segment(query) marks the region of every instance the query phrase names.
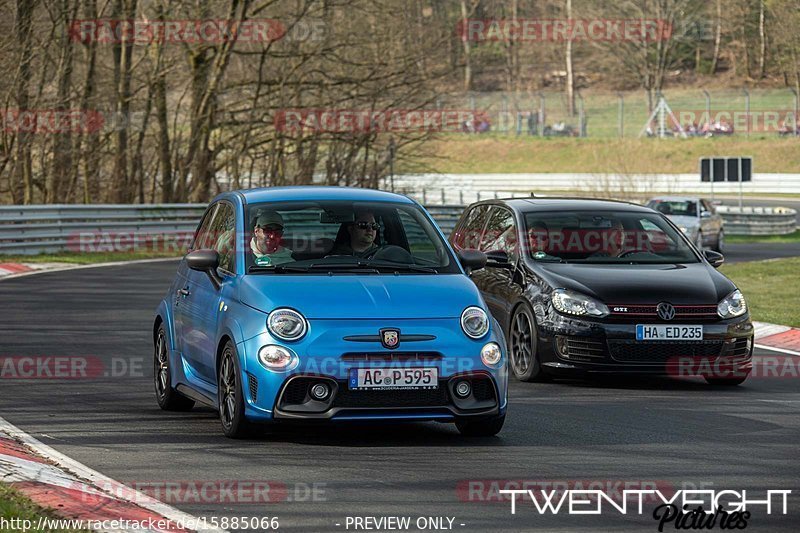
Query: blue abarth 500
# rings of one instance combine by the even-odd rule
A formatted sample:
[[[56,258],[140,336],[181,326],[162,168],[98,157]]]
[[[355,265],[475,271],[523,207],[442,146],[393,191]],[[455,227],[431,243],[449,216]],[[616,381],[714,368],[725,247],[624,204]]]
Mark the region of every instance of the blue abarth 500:
[[[218,409],[226,437],[241,437],[255,423],[319,420],[426,420],[453,422],[464,435],[494,435],[502,429],[507,405],[507,353],[502,333],[468,274],[486,265],[485,253],[466,250],[456,255],[424,208],[405,196],[371,190],[334,187],[288,187],[229,192],[217,196],[207,209],[167,294],[158,307],[154,323],[154,378],[157,401],[164,410],[189,410],[198,402]]]

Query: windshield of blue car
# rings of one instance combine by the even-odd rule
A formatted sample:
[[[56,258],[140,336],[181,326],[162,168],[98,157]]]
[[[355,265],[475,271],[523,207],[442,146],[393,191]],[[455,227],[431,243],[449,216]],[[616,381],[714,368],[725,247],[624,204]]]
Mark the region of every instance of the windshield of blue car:
[[[699,259],[688,242],[672,226],[665,218],[659,215],[641,212],[575,211],[569,212],[547,212],[527,213],[525,217],[526,227],[526,237],[522,244],[528,247],[528,256],[536,261],[545,262],[592,263],[603,264],[629,264],[633,263],[652,264],[697,263]]]
[[[665,215],[698,217],[697,202],[694,200],[662,200],[656,199],[648,202],[647,206]]]
[[[278,203],[251,204],[247,206],[245,245],[246,264],[248,273],[300,274],[304,273],[383,274],[418,274],[460,273],[459,267],[435,226],[420,207],[414,204],[379,202],[327,201],[295,201]]]

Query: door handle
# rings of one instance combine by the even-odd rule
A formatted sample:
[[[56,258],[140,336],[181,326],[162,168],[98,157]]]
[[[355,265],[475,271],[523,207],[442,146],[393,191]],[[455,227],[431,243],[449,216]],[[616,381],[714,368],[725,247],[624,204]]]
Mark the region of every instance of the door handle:
[[[190,293],[190,291],[186,288],[182,289],[180,289],[176,291],[177,293],[178,294],[185,297],[189,295]]]

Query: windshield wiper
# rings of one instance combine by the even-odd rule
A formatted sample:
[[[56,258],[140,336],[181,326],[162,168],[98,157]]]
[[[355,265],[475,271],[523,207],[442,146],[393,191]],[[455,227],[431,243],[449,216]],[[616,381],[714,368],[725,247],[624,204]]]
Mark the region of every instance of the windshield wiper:
[[[248,273],[265,273],[270,272],[280,274],[294,272],[309,272],[309,267],[302,266],[280,265],[263,266],[257,265],[249,266]]]
[[[438,274],[438,270],[436,268],[417,265],[416,264],[400,263],[389,262],[383,263],[377,263],[373,262],[368,265],[377,268],[381,268],[392,269],[396,271],[407,271],[425,273]]]

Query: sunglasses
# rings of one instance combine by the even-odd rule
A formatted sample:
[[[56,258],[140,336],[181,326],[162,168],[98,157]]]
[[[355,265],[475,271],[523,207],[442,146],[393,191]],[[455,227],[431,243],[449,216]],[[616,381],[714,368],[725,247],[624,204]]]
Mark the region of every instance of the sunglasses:
[[[279,225],[275,225],[269,224],[271,225],[263,226],[258,226],[265,232],[281,232],[283,231],[283,227]]]
[[[369,229],[377,231],[380,229],[380,225],[376,222],[358,221],[354,223],[356,227],[362,230],[367,230]]]

